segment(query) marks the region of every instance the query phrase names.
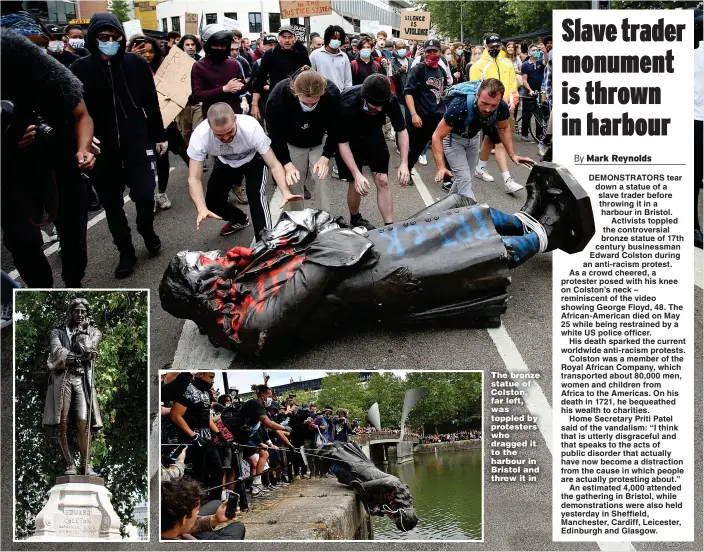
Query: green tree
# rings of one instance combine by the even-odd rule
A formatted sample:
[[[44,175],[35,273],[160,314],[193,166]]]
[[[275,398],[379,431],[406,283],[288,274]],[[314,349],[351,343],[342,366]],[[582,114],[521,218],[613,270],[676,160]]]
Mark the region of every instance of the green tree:
[[[431,13],[431,25],[444,37],[451,40],[460,39],[462,27],[465,39],[469,39],[473,44],[480,43],[486,32],[496,32],[503,37],[528,33],[551,28],[553,11],[561,10],[591,9],[591,1],[550,0],[546,1],[496,0],[491,2],[459,0],[427,0],[418,4],[420,8]],[[613,1],[611,5],[612,9],[688,9],[702,5],[702,1]]]
[[[113,14],[117,16],[120,22],[125,22],[130,20],[130,16],[129,14],[130,8],[128,0],[113,0],[111,10]]]
[[[348,373],[342,373],[330,374],[325,377],[322,382],[322,387],[316,402],[319,412],[326,404],[330,404],[334,409],[343,408],[347,409],[351,418],[356,418],[365,419],[367,405],[366,391],[357,372],[350,372]]]
[[[457,421],[458,427],[465,427],[481,416],[481,402],[482,398],[481,379],[481,373],[475,372],[417,372],[409,373],[406,382],[406,388],[421,387],[428,387],[428,394],[414,407],[409,416],[407,423],[413,427],[435,432],[438,426],[451,423]]]
[[[407,386],[405,381],[391,373],[385,373],[381,374],[373,374],[367,383],[367,411],[376,401],[379,405],[381,423],[382,427],[398,428],[401,419],[403,402]]]
[[[498,0],[490,2],[484,2],[461,0],[444,1],[440,0],[429,0],[420,4],[420,8],[431,13],[431,24],[442,36],[452,40],[461,39],[461,29],[464,28],[464,38],[469,40],[473,43],[479,43],[486,32],[495,32],[504,35],[517,33],[517,29],[507,17],[505,6],[505,0]]]
[[[147,402],[148,352],[147,345],[148,326],[147,322],[148,304],[146,292],[83,292],[79,295],[89,301],[95,322],[103,334],[95,367],[96,386],[104,429],[95,435],[92,456],[94,466],[112,495],[111,502],[122,522],[123,534],[126,524],[136,524],[133,515],[134,506],[146,498],[148,481],[147,466],[148,443]],[[26,538],[34,533],[34,519],[44,505],[47,493],[55,478],[63,473],[65,466],[58,444],[56,430],[43,427],[41,423],[47,387],[47,360],[49,352],[49,337],[52,329],[62,324],[69,301],[77,296],[76,292],[53,291],[49,292],[22,292],[16,295],[16,309],[22,318],[15,321],[15,428],[16,538]]]

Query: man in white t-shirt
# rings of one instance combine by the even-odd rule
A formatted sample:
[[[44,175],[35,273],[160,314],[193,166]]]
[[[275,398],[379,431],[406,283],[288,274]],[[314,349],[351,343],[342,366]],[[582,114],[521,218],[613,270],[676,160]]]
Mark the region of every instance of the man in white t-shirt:
[[[261,230],[272,227],[271,215],[266,195],[266,185],[270,169],[282,196],[281,209],[290,201],[303,200],[302,196],[292,195],[287,186],[283,167],[271,149],[271,142],[255,118],[245,115],[236,115],[228,104],[221,102],[212,105],[208,110],[207,119],[197,126],[192,135],[188,149],[190,161],[188,182],[190,195],[197,209],[197,229],[205,218],[229,221],[221,228],[220,235],[226,236],[248,226],[250,222],[246,214],[228,201],[228,194],[233,185],[241,183],[244,177],[256,239],[260,239]],[[206,155],[214,156],[216,160],[208,184],[207,191],[204,197],[202,182],[203,165]]]

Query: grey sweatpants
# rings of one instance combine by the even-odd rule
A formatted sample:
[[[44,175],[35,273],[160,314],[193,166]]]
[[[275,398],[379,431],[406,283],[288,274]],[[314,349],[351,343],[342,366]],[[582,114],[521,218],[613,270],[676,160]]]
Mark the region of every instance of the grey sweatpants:
[[[300,174],[300,178],[299,182],[289,188],[292,194],[302,196],[304,192],[303,187],[312,181],[315,185],[314,191],[315,201],[315,208],[329,212],[331,208],[330,197],[330,173],[322,180],[312,173],[312,169],[315,164],[320,158],[323,152],[323,141],[320,145],[309,148],[301,148],[288,144],[288,148],[292,164],[296,167]],[[296,201],[287,204],[284,209],[289,211],[298,210],[303,210],[305,207],[305,201]],[[328,169],[332,170],[332,159]]]
[[[481,133],[479,133],[469,140],[452,134],[446,136],[443,140],[443,150],[451,171],[456,176],[452,187],[449,193],[452,194],[456,193],[466,197],[474,198],[474,193],[472,189],[472,173],[478,162],[481,145]]]

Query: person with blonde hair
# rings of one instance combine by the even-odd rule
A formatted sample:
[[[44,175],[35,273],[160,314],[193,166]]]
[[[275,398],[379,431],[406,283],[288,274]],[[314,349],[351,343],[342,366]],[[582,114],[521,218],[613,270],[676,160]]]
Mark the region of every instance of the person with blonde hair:
[[[446,58],[453,80],[453,85],[466,80],[466,76],[464,64],[464,53],[463,44],[460,42],[454,42],[450,48],[449,59]]]
[[[302,195],[304,184],[311,181],[315,184],[315,208],[330,212],[331,208],[329,186],[329,162],[338,150],[333,126],[339,117],[340,91],[336,85],[309,66],[304,66],[291,77],[278,83],[271,92],[267,105],[266,120],[273,151],[285,170],[287,184],[295,195]],[[299,201],[286,205],[286,210],[302,210],[305,202]]]

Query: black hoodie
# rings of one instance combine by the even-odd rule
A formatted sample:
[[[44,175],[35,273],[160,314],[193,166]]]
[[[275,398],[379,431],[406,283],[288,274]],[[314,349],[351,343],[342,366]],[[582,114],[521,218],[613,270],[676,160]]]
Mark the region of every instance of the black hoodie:
[[[271,50],[265,53],[261,59],[260,68],[253,86],[253,91],[262,94],[263,88],[266,84],[270,84],[270,92],[281,81],[293,75],[297,70],[305,65],[311,66],[311,64],[307,50],[304,45],[296,41],[291,50],[285,50],[278,44]]]
[[[155,143],[166,141],[166,133],[164,129],[152,72],[147,62],[141,56],[125,52],[126,42],[124,29],[116,16],[110,13],[98,13],[91,18],[86,37],[86,46],[91,54],[76,61],[69,68],[83,84],[85,104],[94,122],[94,134],[101,142],[101,154],[98,160],[129,160],[144,159],[145,151],[154,149]],[[107,61],[101,60],[97,39],[99,31],[112,28],[123,36],[118,53]]]

